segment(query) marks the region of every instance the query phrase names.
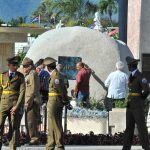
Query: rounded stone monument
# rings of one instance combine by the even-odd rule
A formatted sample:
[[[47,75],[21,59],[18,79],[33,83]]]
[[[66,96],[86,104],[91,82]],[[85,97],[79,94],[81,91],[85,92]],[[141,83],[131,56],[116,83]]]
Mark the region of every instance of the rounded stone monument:
[[[102,99],[106,94],[106,92],[104,88],[104,82],[107,77],[109,73],[115,70],[115,65],[118,60],[125,62],[125,60],[126,56],[130,56],[132,55],[127,45],[120,41],[117,41],[111,38],[107,35],[96,30],[91,29],[84,27],[66,27],[64,28],[56,29],[48,31],[38,37],[33,44],[29,50],[26,56],[31,58],[35,62],[37,62],[39,58],[52,57],[58,60],[58,56],[77,56],[82,58],[83,62],[85,62],[93,71],[90,81],[90,96],[98,100]],[[69,90],[73,89],[75,81],[68,81],[70,82],[70,86]],[[127,67],[125,64],[125,72],[127,72]]]

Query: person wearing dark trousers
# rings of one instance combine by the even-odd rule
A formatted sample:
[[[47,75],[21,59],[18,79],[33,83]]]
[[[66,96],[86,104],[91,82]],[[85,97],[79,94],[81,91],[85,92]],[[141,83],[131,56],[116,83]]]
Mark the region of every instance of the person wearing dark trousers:
[[[49,85],[50,76],[49,72],[45,69],[44,60],[45,59],[39,59],[37,63],[35,64],[36,70],[36,71],[38,74],[40,81],[40,92],[41,96],[42,108],[41,106],[42,111],[44,114],[43,113],[44,121],[44,131],[46,134],[47,126],[47,103],[48,99]]]
[[[128,56],[126,59],[129,71],[131,71],[131,72],[128,83],[129,91],[127,106],[126,115],[126,129],[124,134],[124,138],[123,149],[121,150],[130,150],[131,148],[134,133],[135,125],[136,123],[138,131],[140,140],[142,145],[142,148],[145,150],[150,150],[148,135],[145,118],[144,107],[145,100],[147,97],[149,93],[149,87],[147,79],[143,76],[143,75],[137,68],[138,62],[139,60],[132,58]]]

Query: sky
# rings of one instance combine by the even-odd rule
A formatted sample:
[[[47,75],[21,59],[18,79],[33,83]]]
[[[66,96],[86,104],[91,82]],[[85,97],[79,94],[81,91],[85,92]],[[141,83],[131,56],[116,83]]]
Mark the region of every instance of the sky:
[[[39,6],[42,1],[43,0],[0,0],[0,19],[5,20],[3,21],[8,21],[12,19],[13,18],[17,18],[19,16],[23,16],[23,17],[27,16],[28,21],[32,13]],[[89,0],[92,2],[96,4],[101,0]],[[117,20],[117,14],[112,16],[115,20]]]
[[[11,18],[15,18],[19,16],[25,16],[23,17],[27,16],[29,17],[32,12],[41,4],[39,3],[43,0],[0,0],[0,18],[4,20],[5,21],[9,21]]]

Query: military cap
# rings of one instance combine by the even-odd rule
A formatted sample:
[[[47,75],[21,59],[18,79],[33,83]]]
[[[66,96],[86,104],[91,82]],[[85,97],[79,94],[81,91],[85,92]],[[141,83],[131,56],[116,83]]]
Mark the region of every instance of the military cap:
[[[126,59],[126,61],[128,65],[131,64],[138,64],[138,61],[140,61],[140,59],[135,59],[129,56],[127,56]]]
[[[28,66],[33,65],[33,60],[27,57],[25,59],[24,57],[23,64],[22,62],[23,67],[30,67]]]
[[[48,57],[44,59],[44,63],[45,65],[49,65],[53,64],[57,62],[54,58]]]
[[[43,64],[44,63],[44,59],[40,59],[35,63],[35,67],[37,67]]]
[[[19,56],[13,56],[15,57],[8,58],[7,61],[9,64],[13,64],[18,65],[21,59]]]

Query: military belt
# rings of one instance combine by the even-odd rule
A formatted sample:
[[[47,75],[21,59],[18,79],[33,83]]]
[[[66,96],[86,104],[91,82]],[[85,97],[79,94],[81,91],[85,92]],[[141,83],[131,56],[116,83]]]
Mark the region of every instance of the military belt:
[[[54,93],[48,93],[50,97],[51,96],[60,96],[62,94],[56,93],[52,92]]]
[[[138,96],[142,96],[141,95],[140,93],[129,93],[129,96],[134,96],[132,97],[136,96],[134,97]]]
[[[6,95],[13,94],[17,94],[19,92],[8,90],[4,90],[3,89],[2,94]]]

